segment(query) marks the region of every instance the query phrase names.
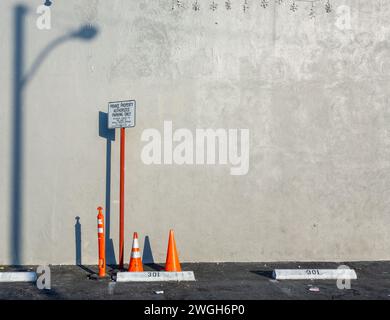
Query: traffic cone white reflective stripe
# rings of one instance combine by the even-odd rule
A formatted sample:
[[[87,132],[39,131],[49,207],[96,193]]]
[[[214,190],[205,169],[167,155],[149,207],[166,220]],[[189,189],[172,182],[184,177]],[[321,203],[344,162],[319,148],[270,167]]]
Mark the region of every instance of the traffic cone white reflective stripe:
[[[138,237],[137,233],[134,233],[133,243],[132,248],[134,249],[138,249],[139,251],[139,246]]]
[[[98,223],[98,234],[104,234],[104,227],[103,218],[99,215],[102,215],[101,210],[103,209],[101,207],[98,208],[101,208],[100,210],[98,209],[99,210]]]
[[[139,251],[133,251],[131,254],[131,258],[141,258],[141,255]]]
[[[141,258],[140,250],[139,245],[138,236],[136,232],[134,235],[132,248],[131,257],[132,258]]]

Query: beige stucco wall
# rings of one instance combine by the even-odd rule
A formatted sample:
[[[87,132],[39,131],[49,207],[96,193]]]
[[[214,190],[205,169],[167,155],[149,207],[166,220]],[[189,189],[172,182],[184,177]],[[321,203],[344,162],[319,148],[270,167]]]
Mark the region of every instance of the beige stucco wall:
[[[39,30],[36,26],[38,0],[25,1],[1,0],[0,8],[0,264],[71,264],[75,263],[75,217],[80,216],[83,264],[91,264],[97,261],[96,209],[98,205],[106,206],[106,140],[99,136],[99,111],[107,112],[108,101],[137,99],[137,126],[127,130],[126,175],[126,263],[129,255],[132,232],[138,231],[143,249],[145,236],[149,237],[155,262],[164,262],[169,228],[174,228],[181,261],[390,260],[390,111],[389,107],[390,79],[390,2],[375,0],[332,0],[334,8],[346,3],[351,9],[351,29],[344,30],[336,26],[337,13],[325,14],[322,5],[315,19],[308,18],[308,6],[303,3],[294,15],[286,4],[262,9],[257,2],[249,0],[250,9],[246,14],[238,7],[244,1],[233,1],[233,10],[225,11],[222,0],[215,13],[207,8],[209,1],[199,1],[205,5],[199,12],[192,11],[190,0],[182,0],[188,8],[171,11],[171,0],[83,0],[52,1],[52,30]],[[174,128],[187,128],[194,132],[198,128],[245,128],[250,130],[250,167],[247,175],[233,176],[229,174],[229,166],[209,165],[145,165],[140,157],[143,146],[141,135],[146,128],[162,129],[164,120],[172,120]],[[30,8],[25,20],[25,72],[48,43],[86,23],[95,25],[100,32],[89,42],[73,39],[64,41],[49,53],[24,88],[21,157],[23,169],[19,186],[21,198],[20,224],[13,224],[15,184],[12,180],[16,160],[13,151],[13,50],[15,39],[14,12],[17,2]],[[110,236],[117,255],[119,196],[119,131],[112,145]],[[17,255],[12,239],[21,239]]]

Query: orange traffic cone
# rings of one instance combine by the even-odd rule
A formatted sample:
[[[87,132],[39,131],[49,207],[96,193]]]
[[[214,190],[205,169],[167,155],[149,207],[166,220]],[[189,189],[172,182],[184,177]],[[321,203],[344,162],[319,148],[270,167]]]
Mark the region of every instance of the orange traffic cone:
[[[142,263],[141,256],[138,239],[138,235],[135,231],[133,237],[133,242],[131,254],[128,271],[131,272],[144,272]]]
[[[181,266],[179,260],[178,254],[174,237],[174,233],[173,230],[170,230],[169,237],[167,255],[166,260],[165,271],[172,272],[180,272],[181,270]]]

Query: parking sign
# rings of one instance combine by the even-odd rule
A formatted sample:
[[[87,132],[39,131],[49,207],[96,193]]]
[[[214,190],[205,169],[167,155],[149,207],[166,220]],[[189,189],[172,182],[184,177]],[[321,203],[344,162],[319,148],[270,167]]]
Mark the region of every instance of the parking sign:
[[[108,128],[112,129],[117,128],[129,128],[135,126],[135,122],[136,100],[128,100],[126,101],[110,102],[108,105]]]

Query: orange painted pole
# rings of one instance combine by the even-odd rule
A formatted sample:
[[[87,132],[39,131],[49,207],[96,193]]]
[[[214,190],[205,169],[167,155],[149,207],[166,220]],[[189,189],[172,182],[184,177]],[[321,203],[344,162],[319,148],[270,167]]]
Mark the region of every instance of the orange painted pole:
[[[99,258],[98,263],[99,273],[99,277],[104,277],[106,273],[106,266],[105,249],[105,245],[104,224],[104,217],[102,212],[103,208],[101,207],[97,207],[98,213],[97,217],[98,223],[98,244]]]
[[[120,143],[120,216],[119,223],[120,227],[119,234],[119,268],[123,270],[124,260],[124,196],[125,162],[125,128],[121,128]]]

